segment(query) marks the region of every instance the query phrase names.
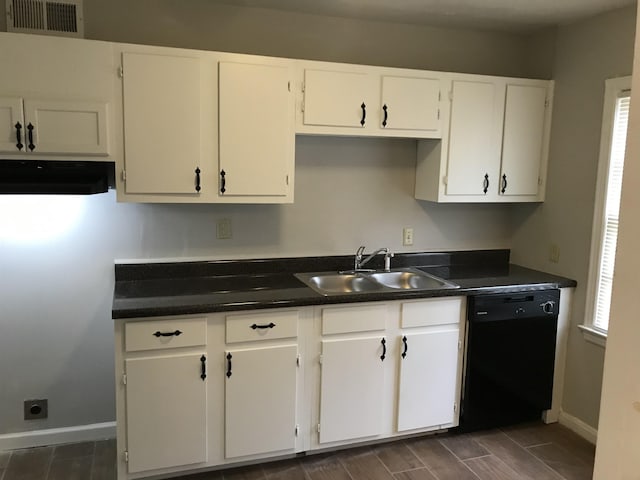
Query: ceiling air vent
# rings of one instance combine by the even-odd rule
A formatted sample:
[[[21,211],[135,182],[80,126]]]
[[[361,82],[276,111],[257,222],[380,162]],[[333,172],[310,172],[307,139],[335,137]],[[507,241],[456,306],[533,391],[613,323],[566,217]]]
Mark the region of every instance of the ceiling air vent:
[[[7,26],[7,32],[32,33],[84,38],[83,12],[83,0],[50,1],[46,0],[6,0]]]

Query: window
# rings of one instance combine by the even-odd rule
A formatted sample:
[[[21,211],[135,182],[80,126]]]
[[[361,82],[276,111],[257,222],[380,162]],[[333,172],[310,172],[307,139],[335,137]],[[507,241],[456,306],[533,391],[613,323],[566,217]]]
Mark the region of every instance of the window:
[[[630,77],[606,80],[602,131],[592,237],[590,271],[589,273],[587,318],[583,330],[590,340],[600,337],[595,343],[603,344],[608,328],[618,229],[618,222],[626,141],[630,100]]]

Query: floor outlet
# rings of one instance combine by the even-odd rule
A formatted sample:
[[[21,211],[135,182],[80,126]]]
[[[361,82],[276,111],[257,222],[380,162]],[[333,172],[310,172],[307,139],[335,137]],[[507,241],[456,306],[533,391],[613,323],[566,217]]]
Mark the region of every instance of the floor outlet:
[[[413,245],[413,228],[405,227],[403,230],[403,245],[405,246],[409,246]]]
[[[216,228],[216,233],[217,239],[232,239],[232,223],[230,218],[224,218],[226,219],[221,219],[217,221]]]

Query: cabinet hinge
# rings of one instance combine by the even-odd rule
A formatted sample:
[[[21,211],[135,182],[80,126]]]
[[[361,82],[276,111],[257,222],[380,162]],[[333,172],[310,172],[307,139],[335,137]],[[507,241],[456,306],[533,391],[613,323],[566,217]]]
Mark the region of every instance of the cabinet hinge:
[[[538,186],[541,186],[543,182],[542,183],[542,178],[540,177],[538,177]]]
[[[297,437],[299,434],[299,425],[296,424],[295,427],[295,436]]]
[[[288,81],[288,91],[291,92],[291,83],[292,82]]]
[[[123,454],[125,463],[128,463],[129,461],[129,455],[128,451],[124,451]]]
[[[321,354],[319,357],[319,364],[322,365],[323,361],[323,357]]]
[[[444,185],[446,186],[448,184],[447,181],[448,183],[448,178],[447,176],[443,176],[443,179],[442,180]]]
[[[300,354],[297,354],[296,359],[296,366],[300,368],[301,360]]]
[[[321,427],[319,422],[317,425],[317,432],[320,433]]]
[[[458,350],[461,350],[462,348],[462,342],[460,339],[458,342]]]
[[[123,169],[121,172],[121,180],[124,182],[126,182],[126,170]]]
[[[127,385],[127,376],[128,375],[124,374],[122,376],[122,383],[123,385]]]
[[[546,99],[545,100],[544,106],[546,107],[549,107],[550,103],[549,99],[548,98]]]
[[[457,403],[454,403],[453,407],[453,411],[457,413],[458,409]]]
[[[120,66],[118,69],[118,76],[121,78],[125,77],[124,76],[124,71],[123,66]]]

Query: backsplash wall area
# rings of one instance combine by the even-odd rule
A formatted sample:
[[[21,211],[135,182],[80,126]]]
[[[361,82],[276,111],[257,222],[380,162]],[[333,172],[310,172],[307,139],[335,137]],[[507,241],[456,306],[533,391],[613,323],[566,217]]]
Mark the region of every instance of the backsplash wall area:
[[[0,376],[3,386],[0,390],[0,435],[30,430],[109,422],[115,419],[112,321],[110,315],[113,286],[113,259],[166,258],[238,258],[352,254],[361,243],[371,249],[383,246],[398,251],[509,248],[512,235],[508,205],[438,205],[413,199],[416,145],[414,140],[312,137],[297,137],[295,203],[291,205],[183,205],[117,204],[114,193],[83,197],[0,197],[0,208],[5,219],[8,211],[19,209],[29,199],[36,202],[35,211],[22,214],[36,216],[40,210],[59,201],[63,213],[57,223],[68,221],[69,225],[54,238],[46,238],[46,226],[27,243],[0,225],[0,269],[4,273],[0,293],[2,333],[0,337]],[[22,401],[35,398],[49,398],[49,420],[23,421]],[[221,218],[231,218],[233,239],[216,240],[216,221]],[[414,247],[402,247],[402,227],[414,227]]]

